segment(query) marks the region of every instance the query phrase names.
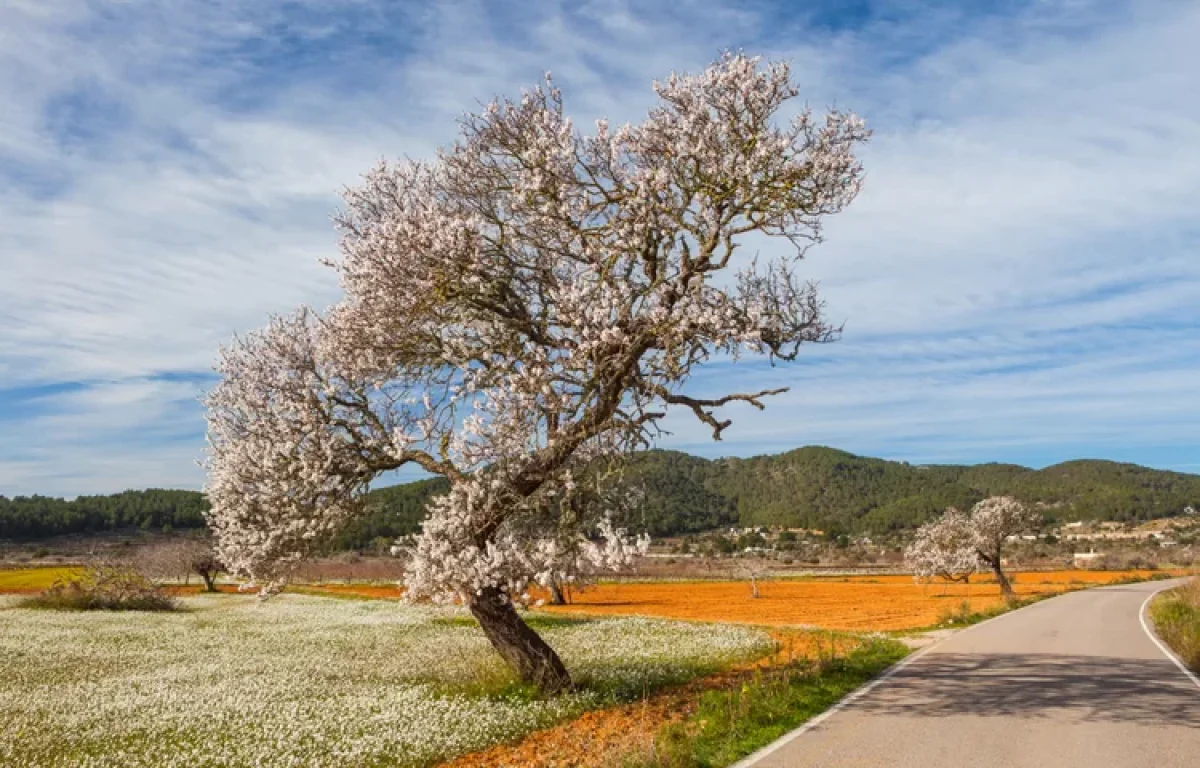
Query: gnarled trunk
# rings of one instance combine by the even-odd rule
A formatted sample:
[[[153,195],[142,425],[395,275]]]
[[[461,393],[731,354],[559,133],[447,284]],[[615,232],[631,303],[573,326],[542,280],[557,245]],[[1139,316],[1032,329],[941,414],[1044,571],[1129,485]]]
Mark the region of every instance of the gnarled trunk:
[[[556,693],[571,687],[570,675],[556,652],[524,622],[509,599],[498,588],[486,588],[471,598],[468,607],[492,645],[524,682],[535,685],[545,693]]]
[[[205,585],[205,591],[212,593],[217,591],[215,583],[216,572],[211,572],[205,571],[200,573]]]
[[[993,557],[980,553],[981,557],[991,568],[1000,586],[1002,596],[1008,601],[1012,601],[1016,599],[1015,593],[1008,578],[1002,569],[999,556]]]

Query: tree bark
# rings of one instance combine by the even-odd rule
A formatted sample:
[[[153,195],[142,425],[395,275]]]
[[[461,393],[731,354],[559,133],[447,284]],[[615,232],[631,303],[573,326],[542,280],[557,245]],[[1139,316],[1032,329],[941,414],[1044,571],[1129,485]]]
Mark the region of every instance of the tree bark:
[[[1016,595],[1009,580],[1002,569],[999,556],[993,557],[984,555],[983,558],[991,568],[1001,589],[1001,593],[1005,600],[1011,601],[1016,599]]]
[[[201,576],[204,582],[206,592],[216,592],[215,581],[216,573],[202,572]]]
[[[472,614],[479,623],[491,644],[523,681],[536,686],[544,693],[553,694],[568,689],[571,685],[569,673],[557,653],[533,630],[524,622],[509,599],[498,588],[487,588],[470,599],[468,606]]]
[[[556,580],[552,580],[550,585],[551,599],[551,604],[556,605],[566,605],[567,601],[561,584]]]

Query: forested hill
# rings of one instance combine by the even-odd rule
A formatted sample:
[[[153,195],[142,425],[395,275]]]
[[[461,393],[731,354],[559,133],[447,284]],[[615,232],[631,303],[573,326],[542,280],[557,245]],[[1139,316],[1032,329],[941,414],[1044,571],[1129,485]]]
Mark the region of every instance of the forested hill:
[[[916,525],[949,505],[967,506],[989,494],[1009,494],[1046,505],[1046,515],[1055,519],[1139,520],[1180,514],[1186,506],[1200,507],[1200,476],[1098,460],[1071,461],[1038,470],[1007,464],[921,466],[863,457],[825,447],[807,447],[776,455],[708,460],[673,451],[651,451],[637,455],[625,476],[646,491],[646,500],[630,524],[659,536],[705,530],[724,525],[781,525],[850,532],[879,532]],[[133,527],[147,529],[196,527],[203,524],[204,496],[192,491],[147,490],[65,500],[42,497],[0,498],[0,537],[18,538]],[[366,514],[341,534],[335,544],[344,548],[363,547],[376,538],[390,538],[417,530],[427,498],[446,489],[443,480],[425,480],[371,491]]]
[[[740,525],[776,524],[853,531],[881,531],[916,525],[950,505],[966,507],[988,495],[1011,494],[1027,502],[1046,504],[1045,515],[1058,520],[1097,519],[1125,521],[1177,515],[1187,506],[1200,507],[1200,476],[1100,460],[1069,461],[1039,470],[1008,464],[918,466],[864,457],[824,447],[806,447],[782,454],[742,459],[721,459],[710,462],[705,487],[730,500]],[[658,461],[652,452],[642,460]]]
[[[88,532],[128,528],[153,529],[191,528],[204,526],[203,512],[207,509],[207,501],[202,494],[194,491],[150,489],[139,491],[130,491],[104,496],[81,496],[69,502],[59,498],[39,496],[7,498],[0,495],[0,537],[13,538],[36,537],[55,534]]]

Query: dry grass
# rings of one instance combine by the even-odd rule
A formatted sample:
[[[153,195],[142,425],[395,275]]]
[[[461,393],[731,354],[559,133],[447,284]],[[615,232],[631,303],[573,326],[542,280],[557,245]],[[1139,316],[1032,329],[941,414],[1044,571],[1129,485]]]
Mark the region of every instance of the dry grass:
[[[19,603],[19,607],[66,611],[175,611],[179,605],[157,585],[136,568],[127,564],[108,562],[98,562],[88,566],[81,575],[58,581],[42,592],[25,598]]]
[[[1194,670],[1200,671],[1200,577],[1196,577],[1180,587],[1160,595],[1151,606],[1151,614],[1157,632],[1188,666]]]
[[[33,594],[49,588],[57,582],[67,582],[82,575],[84,569],[77,567],[36,567],[8,570],[0,570],[0,594]]]

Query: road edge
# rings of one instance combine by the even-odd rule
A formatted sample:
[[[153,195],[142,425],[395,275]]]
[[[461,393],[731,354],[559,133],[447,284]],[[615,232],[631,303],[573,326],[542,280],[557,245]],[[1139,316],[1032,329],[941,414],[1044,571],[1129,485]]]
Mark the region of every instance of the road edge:
[[[1142,603],[1139,609],[1139,620],[1143,630],[1147,636],[1167,658],[1171,660],[1196,687],[1200,689],[1200,680],[1174,652],[1169,646],[1158,637],[1152,622],[1147,620],[1147,608],[1152,600],[1160,594],[1171,589],[1177,588],[1180,584],[1174,584],[1169,586],[1165,586],[1151,593]]]
[[[966,627],[931,644],[897,662],[863,685],[849,693],[825,711],[814,717],[770,743],[732,764],[727,768],[751,768],[759,761],[780,749],[816,727],[824,721],[884,683],[889,679],[933,650],[950,638],[959,636],[975,629],[1073,593],[1065,592],[1049,598],[1037,601]]]

